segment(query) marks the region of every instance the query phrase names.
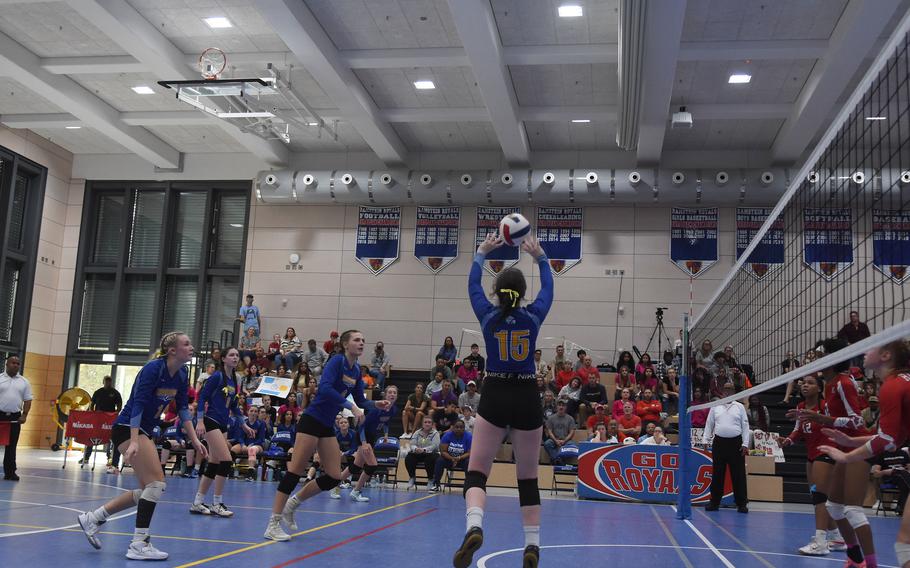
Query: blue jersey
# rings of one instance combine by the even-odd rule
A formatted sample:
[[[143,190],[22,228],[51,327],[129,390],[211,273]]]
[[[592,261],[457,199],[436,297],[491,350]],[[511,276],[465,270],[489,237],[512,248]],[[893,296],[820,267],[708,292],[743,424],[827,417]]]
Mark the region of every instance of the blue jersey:
[[[473,309],[482,329],[487,351],[486,375],[495,377],[496,373],[506,373],[528,375],[533,379],[537,375],[533,356],[539,331],[552,304],[553,298],[553,278],[548,260],[544,254],[538,261],[541,280],[541,288],[535,301],[526,307],[514,308],[505,319],[501,317],[500,308],[492,304],[487,298],[481,284],[481,278],[484,255],[479,253],[475,255],[469,277],[469,293]]]
[[[173,399],[181,421],[189,420],[187,391],[189,385],[186,367],[181,367],[172,377],[169,373],[165,358],[158,358],[147,363],[142,367],[133,384],[130,396],[117,418],[115,424],[138,428],[149,434],[158,424],[160,415]]]
[[[221,425],[227,426],[229,416],[239,414],[238,399],[240,392],[240,385],[236,375],[233,379],[220,371],[218,371],[206,379],[198,395],[197,420],[202,419],[203,415],[215,421]]]
[[[464,432],[461,437],[456,437],[454,431],[449,431],[444,434],[440,440],[440,444],[448,444],[447,451],[448,454],[453,457],[457,457],[469,452],[470,452],[472,443],[472,434],[468,432]]]
[[[241,415],[233,415],[228,420],[227,429],[227,439],[235,443],[240,442],[244,440],[245,436],[242,426],[245,420]]]
[[[389,422],[394,416],[398,408],[393,405],[387,410],[382,410],[374,406],[365,416],[360,429],[364,433],[373,433],[381,431],[387,436],[389,431]],[[365,435],[361,435],[361,439],[365,438]]]
[[[165,429],[162,435],[162,439],[167,439],[174,440],[180,442],[184,441],[185,435],[181,426],[176,425],[172,425]]]
[[[354,454],[358,448],[360,444],[358,436],[355,430],[351,428],[349,428],[346,434],[342,434],[340,430],[336,428],[335,432],[339,447],[343,455],[349,456]]]
[[[311,416],[326,427],[334,428],[336,416],[341,410],[350,404],[346,399],[348,394],[352,395],[355,403],[366,412],[375,405],[364,398],[363,385],[360,368],[358,364],[349,365],[347,359],[344,355],[339,354],[334,356],[326,363],[319,381],[316,395],[303,413]]]
[[[248,446],[258,445],[263,446],[267,437],[267,425],[262,421],[257,419],[255,422],[251,422],[247,421],[247,426],[253,430],[254,434],[252,437],[244,434],[244,444]]]

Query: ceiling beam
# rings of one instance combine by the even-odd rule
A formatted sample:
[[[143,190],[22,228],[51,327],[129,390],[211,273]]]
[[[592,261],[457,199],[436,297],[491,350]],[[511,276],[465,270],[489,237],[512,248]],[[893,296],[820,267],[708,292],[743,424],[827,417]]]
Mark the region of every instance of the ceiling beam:
[[[7,35],[0,33],[0,69],[3,75],[10,77],[72,115],[80,121],[107,136],[144,159],[161,168],[177,168],[180,164],[180,153],[175,149],[145,129],[124,124],[119,118],[119,112],[69,77],[51,74],[40,67],[40,59]]]
[[[828,52],[814,67],[792,109],[790,116],[783,126],[772,146],[771,153],[775,163],[792,163],[798,160],[821,129],[828,124],[827,119],[853,76],[859,71],[868,56],[875,54],[871,52],[888,23],[898,17],[897,10],[902,4],[901,0],[878,0],[874,2],[859,0],[850,0],[831,35]]]
[[[138,61],[148,66],[149,70],[161,79],[201,79],[200,75],[191,71],[187,66],[185,55],[165,36],[128,3],[117,0],[67,0],[68,4],[81,15],[103,30],[106,35]],[[266,140],[252,134],[244,132],[227,121],[220,120],[213,124],[219,126],[249,151],[270,165],[281,166],[287,164],[288,154],[287,148],[282,142],[275,140]]]
[[[678,61],[711,61],[720,60],[725,61],[750,60],[777,60],[818,59],[824,56],[828,48],[828,40],[769,40],[765,41],[719,41],[683,42],[679,51]]]
[[[87,56],[42,58],[39,65],[47,71],[54,74],[68,75],[85,74],[106,74],[129,73],[139,73],[148,71],[148,66],[140,62],[131,56]]]
[[[373,150],[378,157],[390,166],[407,163],[408,153],[406,147],[389,123],[383,120],[375,103],[352,70],[348,67],[321,25],[309,9],[303,2],[291,0],[257,0],[256,4],[262,16],[272,27],[325,92],[337,105],[341,113]]]
[[[641,102],[639,118],[637,157],[639,165],[647,166],[659,164],[669,117],[669,108],[674,82],[686,9],[686,0],[678,0],[668,3],[650,1],[647,5],[644,30],[644,60],[642,68],[641,85]]]
[[[518,103],[509,72],[503,60],[499,34],[489,0],[448,0],[448,5],[472,68],[473,73],[507,162],[513,165],[529,164],[530,150],[525,128],[518,115]]]

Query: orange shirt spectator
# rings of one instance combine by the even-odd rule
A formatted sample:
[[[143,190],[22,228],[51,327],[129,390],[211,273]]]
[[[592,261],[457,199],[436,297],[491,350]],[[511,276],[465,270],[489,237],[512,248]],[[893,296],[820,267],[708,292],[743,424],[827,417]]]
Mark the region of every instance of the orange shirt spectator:
[[[596,366],[593,365],[591,356],[585,355],[582,366],[577,371],[578,376],[582,379],[582,385],[588,384],[591,377],[595,376],[600,377],[599,372]]]
[[[595,408],[595,414],[589,417],[586,423],[587,429],[591,432],[595,431],[598,424],[603,424],[608,427],[611,417],[605,413],[606,405],[597,405]]]
[[[618,419],[618,421],[621,433],[636,438],[641,434],[642,424],[641,418],[633,413],[633,406],[631,402],[624,403],[624,411],[623,416]]]
[[[557,391],[562,389],[562,388],[570,383],[572,378],[573,378],[579,375],[571,369],[571,364],[559,363],[557,363],[556,379],[555,379]]]
[[[653,393],[650,389],[646,389],[643,393],[642,399],[636,404],[636,413],[643,423],[653,422],[658,424],[661,419],[660,415],[663,409],[660,401],[653,399]]]

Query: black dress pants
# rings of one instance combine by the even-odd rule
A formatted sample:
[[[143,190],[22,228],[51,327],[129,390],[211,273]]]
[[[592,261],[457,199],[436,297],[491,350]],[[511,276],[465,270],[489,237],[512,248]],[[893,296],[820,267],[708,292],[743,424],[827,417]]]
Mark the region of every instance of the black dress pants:
[[[722,498],[727,467],[729,466],[732,480],[735,502],[738,507],[745,507],[748,502],[746,477],[745,458],[742,454],[742,436],[727,438],[715,435],[712,445],[713,461],[713,470],[711,486],[711,504],[715,506],[719,505]]]

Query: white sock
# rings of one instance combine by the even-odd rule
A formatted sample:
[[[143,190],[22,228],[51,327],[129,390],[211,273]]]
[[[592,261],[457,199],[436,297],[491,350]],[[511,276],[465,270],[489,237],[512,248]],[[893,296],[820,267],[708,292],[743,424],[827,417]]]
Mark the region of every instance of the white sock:
[[[217,495],[217,494],[213,496],[213,503],[217,505],[218,504],[223,504],[223,496],[221,495]]]
[[[815,539],[818,544],[825,544],[827,541],[827,530],[815,530]]]
[[[270,517],[270,523],[274,523],[277,524],[280,522],[281,516],[280,514],[272,514]]]
[[[539,547],[540,543],[540,525],[527,525],[523,527],[525,535],[525,547],[533,545]]]
[[[471,507],[467,509],[466,514],[467,523],[466,530],[467,531],[475,527],[482,528],[483,517],[484,515],[484,510],[479,507]]]
[[[202,505],[204,501],[204,494],[197,492],[194,499],[194,505]]]
[[[836,528],[826,531],[826,536],[828,541],[843,540],[840,534],[839,529]]]
[[[140,542],[147,541],[149,537],[149,528],[135,528],[133,537],[132,538],[132,542]]]
[[[293,511],[300,505],[300,501],[297,495],[293,494],[288,500],[286,504],[286,508]]]
[[[102,523],[106,521],[110,516],[110,512],[109,514],[103,506],[92,512],[92,515],[96,523]]]

